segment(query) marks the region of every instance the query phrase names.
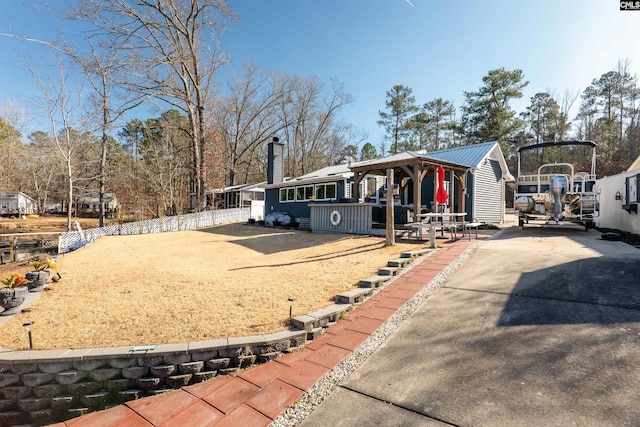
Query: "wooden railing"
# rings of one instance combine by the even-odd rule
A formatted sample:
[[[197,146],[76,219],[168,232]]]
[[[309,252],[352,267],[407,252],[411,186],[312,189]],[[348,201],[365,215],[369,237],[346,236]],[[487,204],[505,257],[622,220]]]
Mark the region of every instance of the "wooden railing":
[[[30,232],[28,233],[22,233],[0,234],[0,262],[4,263],[6,261],[5,257],[8,253],[8,261],[13,262],[18,261],[18,253],[19,248],[33,248],[37,251],[42,249],[51,248],[57,248],[58,244],[58,237],[64,232]],[[56,236],[53,238],[48,238],[45,236]]]

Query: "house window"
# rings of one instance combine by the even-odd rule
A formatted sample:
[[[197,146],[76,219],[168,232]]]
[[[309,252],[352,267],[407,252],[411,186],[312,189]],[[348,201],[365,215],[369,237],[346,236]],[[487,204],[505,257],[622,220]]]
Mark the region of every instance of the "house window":
[[[280,202],[290,202],[295,201],[295,189],[296,188],[293,187],[289,188],[284,188],[280,189]]]
[[[330,184],[316,184],[315,189],[316,200],[330,200],[336,198],[336,186],[335,182]]]
[[[311,184],[310,186],[306,186],[296,187],[296,200],[299,201],[309,201],[312,197],[314,193],[314,188]]]

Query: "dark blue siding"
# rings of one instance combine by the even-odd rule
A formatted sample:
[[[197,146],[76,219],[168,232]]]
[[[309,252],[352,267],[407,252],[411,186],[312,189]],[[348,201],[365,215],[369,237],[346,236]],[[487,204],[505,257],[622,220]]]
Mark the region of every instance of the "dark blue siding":
[[[279,193],[280,189],[267,189],[265,192],[265,216],[271,212],[285,212],[287,213],[295,218],[310,218],[310,212],[309,201],[279,203]],[[336,202],[345,197],[345,188],[344,181],[338,181],[336,187],[336,192],[337,198]],[[319,203],[327,203],[327,201],[319,201]],[[301,185],[305,185],[303,182]]]

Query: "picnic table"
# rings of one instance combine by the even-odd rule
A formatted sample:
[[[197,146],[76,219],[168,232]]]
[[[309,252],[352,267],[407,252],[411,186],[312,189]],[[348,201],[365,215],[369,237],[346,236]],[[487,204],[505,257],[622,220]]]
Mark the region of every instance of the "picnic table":
[[[466,213],[455,213],[433,212],[417,215],[417,217],[421,219],[420,223],[425,223],[435,227],[441,231],[443,237],[444,235],[444,231],[450,231],[452,240],[457,239],[457,230],[460,229],[464,230]]]

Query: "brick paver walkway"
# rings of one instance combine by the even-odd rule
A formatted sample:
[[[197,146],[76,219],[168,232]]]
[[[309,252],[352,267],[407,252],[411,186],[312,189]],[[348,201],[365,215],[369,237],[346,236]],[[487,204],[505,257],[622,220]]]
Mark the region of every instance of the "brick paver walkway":
[[[188,426],[207,427],[266,426],[326,373],[336,366],[361,344],[401,307],[432,280],[437,274],[471,245],[476,244],[476,240],[461,239],[454,242],[438,243],[443,247],[357,307],[344,319],[327,329],[325,333],[311,342],[303,350],[280,357],[275,360],[240,371],[233,375],[220,377],[164,394],[131,401],[119,406],[55,424],[54,427],[109,427]],[[484,233],[479,239],[485,239],[489,233]]]

